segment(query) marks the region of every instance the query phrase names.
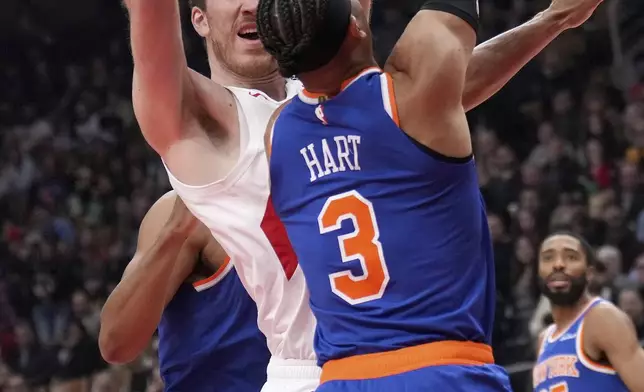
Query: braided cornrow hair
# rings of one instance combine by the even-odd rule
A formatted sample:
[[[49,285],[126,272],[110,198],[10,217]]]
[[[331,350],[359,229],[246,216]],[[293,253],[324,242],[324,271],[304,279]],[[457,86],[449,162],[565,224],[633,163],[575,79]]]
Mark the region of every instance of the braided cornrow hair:
[[[328,5],[328,0],[260,0],[257,13],[257,22],[258,34],[266,50],[277,60],[281,76],[289,77],[294,75],[302,54],[309,50],[320,23],[319,19],[325,12]]]
[[[197,7],[201,9],[201,10],[205,10],[206,8],[206,0],[188,0],[188,3],[190,8],[195,7]]]

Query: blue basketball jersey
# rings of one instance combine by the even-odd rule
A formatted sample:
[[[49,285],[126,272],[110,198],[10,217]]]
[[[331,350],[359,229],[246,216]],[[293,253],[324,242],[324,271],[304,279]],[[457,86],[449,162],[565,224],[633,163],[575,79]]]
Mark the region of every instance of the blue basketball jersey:
[[[409,137],[399,128],[391,78],[380,70],[373,67],[346,84],[338,95],[329,99],[317,99],[305,91],[284,107],[273,126],[270,149],[271,194],[275,208],[286,228],[310,289],[310,303],[317,320],[315,347],[321,365],[330,360],[351,356],[386,351],[443,340],[469,341],[490,344],[495,298],[493,257],[484,203],[480,192],[473,158],[455,159],[444,157],[428,149]]]
[[[266,369],[270,355],[268,351],[265,338],[260,332],[257,326],[257,307],[245,290],[232,264],[228,261],[214,276],[193,285],[184,283],[165,309],[159,327],[159,349],[160,371],[165,384],[165,391],[189,392],[259,392],[266,380]]]
[[[539,354],[536,366],[533,370],[533,384],[535,392],[591,392],[595,391],[628,392],[628,389],[613,369],[606,365],[595,362],[586,355],[582,346],[584,317],[591,309],[605,300],[596,297],[568,328],[561,333],[555,335],[555,326],[551,325],[546,332]]]

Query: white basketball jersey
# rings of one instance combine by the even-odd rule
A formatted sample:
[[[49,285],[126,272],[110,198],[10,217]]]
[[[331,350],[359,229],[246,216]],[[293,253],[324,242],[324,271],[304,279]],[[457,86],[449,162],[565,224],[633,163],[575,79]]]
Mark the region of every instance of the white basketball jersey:
[[[273,211],[269,196],[270,190],[267,158],[265,154],[264,136],[270,117],[282,102],[275,101],[258,90],[228,87],[236,98],[242,147],[238,162],[224,179],[204,186],[191,186],[182,183],[168,171],[171,185],[194,215],[206,225],[229,255],[247,291],[258,305],[258,326],[267,338],[268,347],[273,356],[286,359],[315,359],[313,344],[315,321],[309,306],[309,299],[304,277],[283,227]],[[300,81],[287,80],[287,98],[294,96],[301,87]]]

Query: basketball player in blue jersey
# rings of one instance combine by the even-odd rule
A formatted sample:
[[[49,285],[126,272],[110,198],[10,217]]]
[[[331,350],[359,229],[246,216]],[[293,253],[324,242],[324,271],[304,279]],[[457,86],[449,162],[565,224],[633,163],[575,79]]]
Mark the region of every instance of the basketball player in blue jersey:
[[[558,232],[548,236],[541,245],[539,256],[539,284],[543,294],[551,301],[554,324],[548,327],[539,338],[539,350],[537,363],[533,371],[534,392],[599,392],[644,391],[644,353],[637,340],[635,329],[629,317],[611,303],[591,296],[587,289],[588,282],[594,270],[595,257],[592,248],[581,236],[566,232]]]
[[[194,185],[212,184],[226,178],[234,166],[250,168],[248,159],[241,156],[244,140],[243,125],[247,119],[239,118],[240,109],[256,117],[256,108],[244,108],[226,86],[252,88],[259,102],[264,94],[278,101],[286,97],[286,82],[276,71],[275,61],[263,51],[255,33],[256,0],[193,0],[191,12],[193,28],[204,38],[212,77],[205,78],[187,68],[182,42],[177,0],[125,0],[131,27],[130,33],[133,58],[136,72],[133,94],[137,119],[147,141],[159,154],[178,180]],[[529,60],[562,31],[561,17],[580,9],[588,14],[592,7],[570,7],[579,3],[597,4],[600,0],[555,0],[554,4],[565,5],[559,11],[539,15],[529,22],[480,46],[468,68],[469,76],[463,103],[469,108],[476,106],[496,91]],[[133,308],[132,317],[112,322],[147,325],[143,331],[125,328],[125,335],[102,340],[105,355],[117,362],[132,358],[140,351],[139,341],[131,345],[127,342],[148,338],[158,323],[162,306],[155,302],[156,306],[142,310],[153,311],[152,317]],[[298,373],[299,368],[291,366],[273,366],[278,389],[286,392],[297,390],[300,380],[288,376],[288,386],[282,385],[287,379],[282,374]],[[280,348],[276,360],[308,360],[310,340],[300,339],[305,343],[292,358],[291,350],[284,356],[283,343],[275,344]],[[137,293],[138,302],[158,301],[160,297],[155,293],[163,287],[150,287]],[[261,305],[273,302],[264,288],[253,289]],[[283,320],[278,320],[267,339],[281,339]],[[192,332],[187,338],[186,348],[198,345],[198,335]],[[235,196],[246,189],[235,186],[220,194]],[[199,294],[192,292],[189,286],[183,285],[183,291],[200,300],[206,292]],[[130,297],[124,294],[111,313],[119,315],[120,305]],[[203,333],[204,345],[216,349],[208,333]],[[273,323],[275,313],[268,310],[269,319],[260,318],[260,323]],[[164,363],[174,363],[173,351],[169,349]],[[179,328],[171,327],[175,342],[180,341]],[[226,226],[216,213],[211,222]],[[185,360],[184,352],[177,351],[178,361]],[[104,323],[104,336],[109,335],[110,328]],[[206,293],[222,294],[217,287]],[[370,6],[370,0],[362,0],[365,9]],[[160,259],[151,256],[150,261],[158,264]],[[256,171],[260,177],[266,173],[264,169]],[[236,258],[243,264],[253,261]],[[193,328],[186,328],[183,333],[190,334]],[[174,273],[166,266],[165,273]],[[251,205],[250,209],[265,206]],[[143,299],[145,292],[151,297]],[[259,177],[255,183],[263,183]]]
[[[478,5],[474,0],[428,1],[406,29],[382,71],[375,64],[367,19],[357,0],[260,0],[258,8],[258,33],[267,51],[273,55],[283,76],[297,75],[306,89],[274,115],[267,134],[272,198],[275,208],[286,227],[309,286],[311,307],[318,321],[315,346],[323,371],[319,391],[511,391],[507,374],[494,363],[490,344],[495,298],[493,258],[484,205],[480,194],[463,103],[465,76],[476,35]],[[583,21],[562,19],[560,23],[572,28]]]
[[[269,358],[266,340],[257,328],[257,310],[255,304],[247,294],[225,253],[209,232],[188,210],[173,191],[158,200],[147,213],[141,225],[136,253],[126,270],[121,281],[108,299],[102,312],[99,344],[104,358],[111,363],[127,363],[136,358],[148,344],[158,326],[160,371],[167,391],[194,392],[228,391],[233,392],[258,392],[266,380],[266,368]]]

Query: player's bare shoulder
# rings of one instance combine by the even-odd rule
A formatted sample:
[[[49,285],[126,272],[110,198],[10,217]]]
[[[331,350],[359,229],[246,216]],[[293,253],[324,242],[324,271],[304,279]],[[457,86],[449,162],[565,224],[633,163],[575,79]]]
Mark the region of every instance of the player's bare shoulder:
[[[462,96],[467,68],[476,40],[475,30],[468,21],[454,14],[433,9],[423,9],[416,14],[397,43],[383,69],[392,76],[393,89],[399,117],[400,127],[415,140],[442,155],[452,158],[468,158],[471,154],[471,142],[462,102]],[[419,46],[427,49],[419,51]],[[464,6],[470,1],[463,1]]]
[[[274,126],[277,119],[284,108],[290,103],[292,99],[288,99],[280,105],[271,116],[268,122],[264,135],[264,142],[266,155],[269,160],[270,156],[273,134]]]
[[[181,182],[188,185],[201,186],[220,180],[228,174],[237,161],[240,149],[239,123],[236,99],[231,91],[212,80],[193,70],[189,70],[189,79],[193,93],[184,98],[182,119],[181,124],[182,130],[180,138],[170,145],[162,157],[166,166],[174,177]]]
[[[623,311],[613,304],[607,301],[602,301],[589,310],[584,319],[583,324],[583,343],[585,350],[589,351],[588,354],[601,354],[602,348],[596,342],[602,342],[609,338],[610,332],[614,330],[616,326],[620,329],[630,330],[635,333],[634,327],[631,320]]]
[[[197,72],[189,68],[189,78],[193,88],[194,94],[191,101],[187,102],[191,111],[198,121],[202,121],[204,116],[209,120],[205,124],[204,130],[212,133],[216,137],[224,137],[228,133],[237,129],[238,123],[236,101],[233,94],[230,90]]]

